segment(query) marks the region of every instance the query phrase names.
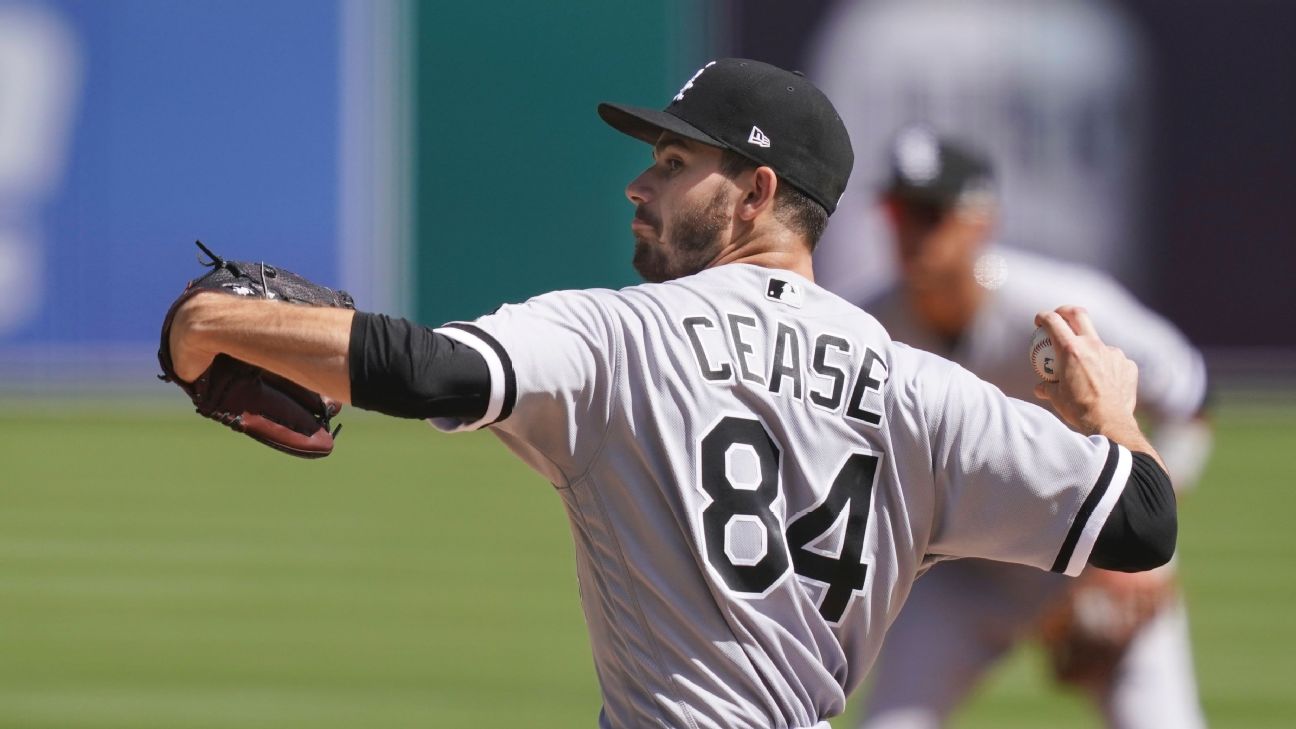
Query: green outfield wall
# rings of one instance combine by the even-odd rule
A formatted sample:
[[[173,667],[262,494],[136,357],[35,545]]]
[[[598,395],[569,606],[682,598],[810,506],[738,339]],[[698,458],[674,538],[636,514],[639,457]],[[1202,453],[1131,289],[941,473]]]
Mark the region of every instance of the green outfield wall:
[[[632,244],[628,228],[632,209],[623,194],[624,186],[649,161],[649,150],[605,126],[594,111],[599,101],[612,100],[660,107],[711,54],[717,25],[706,9],[682,0],[640,3],[584,1],[559,3],[497,2],[413,5],[414,161],[412,174],[414,305],[416,319],[429,324],[486,314],[499,305],[555,289],[599,286],[620,287],[638,281],[630,263]]]

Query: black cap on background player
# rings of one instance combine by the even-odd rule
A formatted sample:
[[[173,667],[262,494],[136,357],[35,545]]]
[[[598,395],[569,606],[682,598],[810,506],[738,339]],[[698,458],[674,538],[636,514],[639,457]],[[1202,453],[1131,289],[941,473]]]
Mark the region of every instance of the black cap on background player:
[[[988,160],[977,151],[959,142],[938,136],[931,128],[924,126],[909,126],[896,135],[889,151],[889,177],[882,191],[883,195],[897,202],[938,215],[956,207],[978,204],[991,204],[994,199],[994,185],[993,170]]]
[[[653,145],[662,131],[669,131],[691,140],[733,151],[771,169],[781,178],[832,213],[844,192],[854,161],[848,132],[828,97],[801,75],[759,61],[730,58],[709,62],[690,79],[663,110],[608,103],[598,105],[599,115],[615,129]]]

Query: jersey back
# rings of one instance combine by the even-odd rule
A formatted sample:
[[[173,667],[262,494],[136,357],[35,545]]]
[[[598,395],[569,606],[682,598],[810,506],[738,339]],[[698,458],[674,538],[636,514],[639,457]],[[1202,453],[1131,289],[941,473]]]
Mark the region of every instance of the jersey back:
[[[1040,408],[1011,399],[944,359],[893,343],[873,317],[794,273],[728,264],[671,282],[611,291],[558,292],[441,331],[479,348],[492,368],[492,406],[477,423],[439,422],[450,429],[490,426],[508,447],[554,484],[565,503],[575,543],[582,598],[604,700],[603,726],[736,727],[811,727],[843,710],[847,694],[863,678],[917,574],[938,559],[965,555],[1012,561],[1071,574],[1079,570],[1128,473],[1129,453],[1099,437],[1083,439]]]

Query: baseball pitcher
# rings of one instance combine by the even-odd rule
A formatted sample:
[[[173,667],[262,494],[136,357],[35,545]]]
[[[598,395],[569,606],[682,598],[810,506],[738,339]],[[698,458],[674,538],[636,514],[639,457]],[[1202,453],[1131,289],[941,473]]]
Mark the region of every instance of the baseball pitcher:
[[[334,400],[398,416],[425,418],[442,430],[490,429],[512,452],[552,483],[570,518],[584,610],[603,698],[600,727],[825,728],[868,671],[917,574],[941,560],[963,555],[1015,562],[1054,573],[1077,574],[1087,563],[1134,572],[1163,564],[1173,551],[1177,529],[1170,479],[1133,418],[1136,372],[1130,360],[1104,345],[1083,310],[1066,307],[1037,316],[1058,342],[1060,381],[1041,392],[1080,432],[1070,429],[1045,409],[1009,397],[947,360],[894,342],[872,316],[814,284],[810,253],[844,190],[853,162],[849,138],[831,102],[804,77],[754,60],[722,59],[699,70],[662,110],[600,104],[605,122],[650,146],[651,163],[629,186],[635,266],[649,283],[627,289],[556,292],[436,329],[344,307],[299,305],[200,291],[176,308],[164,345],[179,382],[201,378],[218,353],[260,367]]]

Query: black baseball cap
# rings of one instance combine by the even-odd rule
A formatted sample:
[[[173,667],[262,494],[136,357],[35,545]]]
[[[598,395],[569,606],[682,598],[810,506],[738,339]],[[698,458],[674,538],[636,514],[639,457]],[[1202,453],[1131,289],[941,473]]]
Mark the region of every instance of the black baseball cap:
[[[729,58],[707,63],[680,89],[663,111],[604,102],[598,105],[599,116],[616,130],[653,145],[664,130],[686,138],[733,151],[773,170],[776,174],[832,213],[845,189],[853,164],[853,151],[845,126],[828,98],[802,75],[754,60]]]
[[[894,137],[889,150],[890,175],[883,192],[903,201],[940,210],[947,210],[970,200],[975,196],[992,196],[994,191],[994,179],[992,166],[986,157],[968,145],[939,135],[931,127],[917,125],[904,128]]]

